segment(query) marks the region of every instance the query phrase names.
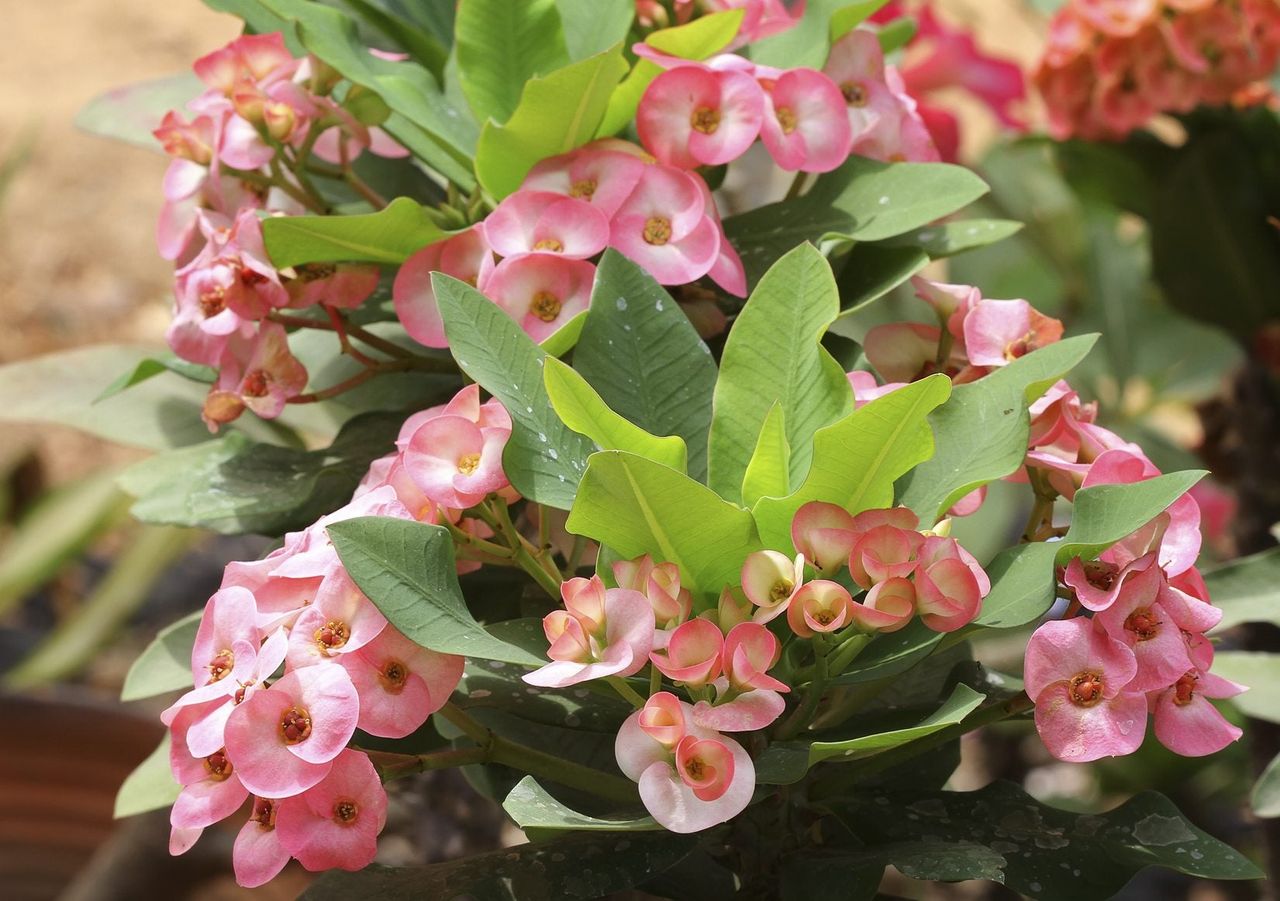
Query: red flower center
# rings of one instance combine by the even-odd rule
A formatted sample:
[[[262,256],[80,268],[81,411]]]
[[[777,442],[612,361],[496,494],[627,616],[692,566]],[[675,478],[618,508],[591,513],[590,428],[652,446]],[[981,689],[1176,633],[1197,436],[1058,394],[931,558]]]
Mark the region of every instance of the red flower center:
[[[294,706],[286,710],[282,715],[280,723],[280,732],[286,744],[297,744],[310,736],[312,729],[312,721],[307,710]]]
[[[1068,693],[1071,701],[1078,706],[1087,707],[1092,706],[1102,699],[1104,685],[1102,675],[1092,671],[1083,671],[1070,678]]]

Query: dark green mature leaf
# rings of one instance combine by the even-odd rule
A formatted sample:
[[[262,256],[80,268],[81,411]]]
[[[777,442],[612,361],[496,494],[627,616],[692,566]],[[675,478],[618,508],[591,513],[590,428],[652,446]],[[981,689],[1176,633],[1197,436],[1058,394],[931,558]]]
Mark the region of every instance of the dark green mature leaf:
[[[942,639],[942,634],[929,629],[917,618],[900,631],[877,635],[845,673],[833,680],[833,684],[849,684],[873,681],[897,675],[913,667],[930,655]]]
[[[313,452],[256,443],[236,433],[203,444],[152,457],[133,465],[120,478],[121,487],[138,499],[131,510],[138,519],[152,523],[202,527],[224,534],[256,533],[277,534],[306,527],[316,519],[347,502],[372,460],[391,450],[404,416],[374,413],[360,416],[347,423],[329,448]]]
[[[651,434],[683,437],[688,451],[688,472],[695,480],[706,480],[707,448],[717,370],[712,354],[675,301],[645,270],[612,249],[606,250],[598,267],[591,306],[573,357],[574,368],[593,386],[608,406]]]
[[[696,837],[663,832],[629,834],[626,838],[589,833],[567,835],[545,843],[528,844],[427,867],[391,868],[376,865],[355,873],[333,870],[316,879],[301,897],[306,901],[347,901],[354,897],[374,897],[388,901],[465,898],[469,901],[558,901],[562,899],[593,899],[633,887],[673,866],[695,849]]]
[[[497,200],[516,191],[531,168],[541,160],[567,152],[590,141],[604,116],[609,98],[627,70],[619,45],[611,49],[523,83],[518,105],[504,125],[492,120],[486,122],[479,137],[476,153],[476,173],[481,183]]]
[[[884,243],[889,246],[917,247],[934,259],[943,258],[998,242],[1022,230],[1023,224],[1017,221],[998,219],[972,219],[942,223],[892,238],[886,239]]]
[[[1214,631],[1221,631],[1246,622],[1266,622],[1280,624],[1280,598],[1277,594],[1277,586],[1280,582],[1280,548],[1273,549],[1235,560],[1205,573],[1204,577],[1213,603],[1223,611],[1223,618]]]
[[[775,403],[781,407],[787,441],[791,449],[790,481],[798,484],[811,466],[814,433],[852,410],[853,396],[843,370],[819,342],[839,311],[839,298],[829,264],[812,245],[803,244],[782,257],[761,280],[732,327],[722,355],[720,374],[716,384],[710,438],[709,484],[721,496],[732,501],[740,500],[743,477],[766,417]]]
[[[311,216],[269,217],[262,222],[264,242],[272,263],[279,268],[314,262],[370,262],[398,265],[419,249],[448,236],[418,202],[406,197],[394,199],[385,209],[375,213],[344,216]]]
[[[517,108],[524,85],[533,78],[559,69],[569,61],[555,0],[525,0],[514,4],[504,0],[460,0],[455,26],[456,46],[462,88],[479,122],[492,119],[499,123],[506,122]]]
[[[842,740],[820,741],[790,741],[772,744],[756,761],[757,781],[764,784],[790,784],[801,780],[810,768],[823,761],[850,762],[872,756],[905,745],[960,722],[981,704],[985,696],[960,683],[940,707],[917,724],[885,732],[869,734]]]
[[[933,457],[909,473],[899,487],[898,503],[911,507],[927,525],[932,523],[969,491],[1018,471],[1025,459],[1029,429],[1028,403],[1085,357],[1098,338],[1094,334],[1064,340],[1039,349],[973,383],[955,387],[950,399],[930,416],[937,450]]]
[[[1241,854],[1191,824],[1166,797],[1153,792],[1143,793],[1103,815],[1071,813],[1041,804],[1013,783],[997,782],[975,792],[861,792],[838,813],[854,833],[873,846],[882,842],[918,841],[923,833],[931,843],[947,846],[954,842],[974,842],[1005,858],[1001,883],[1038,901],[1068,901],[1111,897],[1137,872],[1147,866],[1161,866],[1208,879],[1257,879],[1264,875]]]
[[[813,461],[803,482],[792,494],[781,498],[762,498],[752,510],[766,546],[791,549],[790,524],[797,510],[807,502],[817,500],[836,504],[854,513],[893,505],[894,481],[934,454],[934,438],[927,422],[928,414],[948,398],[952,383],[938,373],[872,401],[835,424],[819,430],[813,437]]]
[[[202,610],[190,614],[160,630],[131,666],[126,676],[121,693],[121,701],[132,701],[173,691],[190,689],[193,685],[193,676],[191,668],[191,654],[199,624],[203,614]]]
[[[764,206],[725,220],[726,233],[742,258],[750,283],[754,283],[779,257],[803,241],[818,242],[828,235],[859,241],[877,241],[908,233],[969,204],[988,191],[985,183],[972,172],[961,167],[934,163],[881,163],[854,156],[834,172],[821,176],[810,190],[801,197]]]
[[[441,40],[427,28],[373,0],[339,0],[345,5],[351,8],[363,21],[394,42],[417,62],[429,70],[439,83],[443,83],[443,74],[448,52]]]
[[[451,349],[460,367],[487,391],[499,399],[512,417],[513,431],[504,453],[504,469],[513,486],[524,496],[536,502],[567,510],[571,507],[588,455],[595,449],[591,440],[569,429],[554,412],[545,388],[542,371],[545,354],[502,309],[467,284],[436,272],[432,281]]]
[[[601,52],[625,40],[636,12],[634,0],[556,0],[564,32],[564,38],[570,59],[579,60]]]
[[[743,558],[760,547],[752,515],[681,473],[632,454],[619,451],[603,451],[592,455],[566,526],[569,532],[590,537],[628,558],[650,553],[657,561],[677,563],[683,584],[696,594],[716,596],[725,585],[738,583]]]
[[[842,335],[847,333],[840,325],[846,314],[852,313],[879,299],[922,270],[929,262],[928,254],[916,247],[893,247],[883,244],[862,243],[856,245],[844,259],[837,281],[840,296],[841,316],[832,324],[831,331]]]
[[[955,882],[973,879],[1001,880],[1006,861],[1003,856],[987,847],[973,842],[942,842],[924,840],[896,842],[860,848],[802,851],[784,862],[783,880],[801,879],[804,892],[789,896],[784,884],[784,901],[825,901],[850,901],[875,898],[885,866],[891,865],[910,878],[930,881]]]
[[[977,624],[993,628],[1011,628],[1031,622],[1045,613],[1055,602],[1057,583],[1054,571],[1056,548],[1054,544],[1038,542],[1020,545],[1001,551],[986,568],[993,588],[984,600]]]
[[[94,98],[76,115],[75,124],[80,128],[97,135],[126,142],[155,151],[161,151],[161,146],[151,132],[159,126],[165,113],[171,110],[179,110],[205,89],[203,83],[191,72],[183,73],[145,81],[110,90]]]
[[[525,776],[503,801],[503,809],[528,835],[532,829],[537,834],[559,831],[633,832],[658,830],[662,828],[649,816],[627,819],[597,818],[574,811],[559,801],[542,787],[532,776]]]
[[[424,647],[440,652],[514,663],[539,665],[547,661],[491,635],[471,616],[457,580],[452,537],[444,527],[386,517],[361,517],[335,523],[326,529],[341,560],[353,580],[387,618],[404,635]]]
[[[116,795],[113,816],[117,819],[167,807],[173,804],[183,788],[174,779],[170,766],[170,735],[166,733],[157,748],[125,778]]]

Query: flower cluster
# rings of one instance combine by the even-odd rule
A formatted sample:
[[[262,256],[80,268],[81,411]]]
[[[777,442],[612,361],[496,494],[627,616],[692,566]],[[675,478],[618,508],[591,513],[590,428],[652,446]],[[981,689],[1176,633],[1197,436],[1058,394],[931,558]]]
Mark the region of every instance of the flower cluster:
[[[742,9],[744,16],[731,46],[738,47],[770,37],[790,29],[799,21],[799,17],[790,12],[782,0],[703,0],[699,3],[694,0],[675,0],[673,8],[675,22],[671,21],[671,16],[659,0],[636,0],[637,21],[645,28],[663,28],[672,25],[685,24],[692,19],[699,5],[707,14]]]
[[[1241,0],[1237,3],[1202,0],[1072,0],[1054,15],[1048,45],[1034,79],[1049,108],[1051,132],[1058,138],[1077,137],[1094,140],[1118,139],[1148,123],[1158,112],[1184,113],[1201,104],[1219,105],[1238,100],[1249,102],[1257,95],[1257,83],[1267,78],[1280,58],[1280,7],[1270,0]]]
[[[312,62],[291,57],[280,34],[246,35],[195,62],[195,71],[208,89],[188,105],[192,120],[170,111],[154,134],[173,158],[164,181],[166,201],[160,219],[158,237],[162,255],[179,263],[175,278],[175,314],[166,336],[175,353],[187,361],[216,368],[218,374],[203,413],[211,428],[233,420],[248,408],[262,418],[273,418],[307,386],[307,369],[291,354],[284,328],[271,318],[280,312],[323,305],[328,310],[356,308],[376,290],[379,274],[376,266],[353,264],[305,264],[280,272],[267,260],[259,215],[293,215],[305,212],[311,200],[297,174],[311,156],[346,168],[365,148],[387,157],[406,154],[379,129],[369,127],[326,93],[333,87],[312,73]]]
[[[698,174],[652,160],[639,146],[617,139],[604,139],[536,164],[518,191],[504,199],[480,224],[417,251],[401,268],[392,289],[398,319],[413,338],[428,347],[446,347],[448,343],[431,284],[431,273],[438,271],[470,283],[512,317],[535,341],[544,341],[589,307],[595,274],[594,258],[609,245],[642,266],[662,284],[686,284],[707,276],[733,295],[746,296],[746,281],[742,263],[725,236],[710,189]]]

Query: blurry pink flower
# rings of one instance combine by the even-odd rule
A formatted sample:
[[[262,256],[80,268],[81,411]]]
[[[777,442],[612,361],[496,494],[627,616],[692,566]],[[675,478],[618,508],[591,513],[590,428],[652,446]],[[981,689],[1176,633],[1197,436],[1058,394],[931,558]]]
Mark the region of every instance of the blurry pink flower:
[[[816,633],[836,632],[852,620],[852,599],[848,591],[838,583],[826,580],[815,580],[804,585],[794,596],[787,612],[788,622],[795,634],[802,638],[810,638]]]
[[[566,154],[546,159],[534,166],[521,185],[521,190],[553,192],[590,203],[608,218],[612,217],[630,195],[646,170],[646,162],[634,153],[609,148],[601,142],[595,142]]]
[[[742,588],[748,600],[758,608],[753,616],[756,622],[767,622],[786,612],[789,603],[803,583],[804,557],[798,553],[794,560],[776,551],[764,550],[750,553],[744,561],[740,575]]]
[[[618,210],[611,224],[611,245],[647,270],[660,284],[685,284],[706,275],[716,262],[720,251],[720,237],[717,223],[705,215],[704,196],[696,176],[668,166],[654,164],[647,167],[632,193]]]
[[[377,265],[344,263],[308,263],[293,266],[294,276],[283,283],[289,297],[288,307],[295,309],[307,308],[322,303],[327,306],[348,309],[358,308],[377,288],[380,275]]]
[[[1072,7],[1075,13],[1099,31],[1114,37],[1129,37],[1135,34],[1142,28],[1156,19],[1161,5],[1160,0],[1072,0]]]
[[[673,630],[666,648],[652,651],[649,656],[650,662],[668,678],[696,689],[714,681],[720,674],[724,637],[719,628],[705,619],[694,619],[684,623]]]
[[[278,32],[262,35],[243,35],[221,48],[197,59],[193,66],[195,73],[207,86],[228,96],[240,83],[248,81],[261,84],[290,77],[298,63],[290,54],[284,43],[283,35]]]
[[[641,100],[636,115],[636,128],[642,143],[659,161],[668,165],[689,169],[702,165],[721,165],[736,159],[746,151],[760,133],[765,107],[764,93],[755,79],[745,72],[732,70],[718,71],[699,64],[687,64],[661,73],[650,83]]]
[[[333,761],[353,735],[359,711],[359,697],[346,671],[340,666],[312,666],[288,672],[266,690],[254,693],[233,711],[226,724],[225,734],[228,752],[243,783],[256,795],[274,799],[295,795],[317,784],[329,771]]]
[[[360,870],[372,862],[377,850],[377,837],[386,822],[387,797],[380,780],[367,755],[351,750],[344,750],[332,761],[332,766],[322,780],[301,794],[281,800],[276,807],[276,827],[279,843],[309,871],[332,869]]]
[[[1133,652],[1124,644],[1108,636],[1087,618],[1077,617],[1069,620],[1049,622],[1037,628],[1026,649],[1024,676],[1027,694],[1035,700],[1035,725],[1047,749],[1058,759],[1070,762],[1087,762],[1104,757],[1129,755],[1139,747],[1144,736],[1147,712],[1145,695],[1125,689],[1138,670]]]
[[[394,281],[392,291],[396,315],[410,336],[424,346],[442,348],[448,345],[431,282],[431,273],[438,271],[475,286],[481,284],[493,270],[494,259],[480,226],[473,226],[465,231],[429,245],[413,254],[401,267]]]
[[[888,382],[882,385],[878,381],[872,372],[865,370],[855,370],[847,373],[847,378],[854,393],[855,409],[859,409],[863,406],[904,386],[907,382]]]
[[[265,420],[278,417],[289,400],[302,392],[308,381],[307,369],[291,353],[284,327],[274,322],[264,322],[259,325],[258,333],[251,342],[233,337],[220,361],[219,377],[206,399],[202,415],[211,430],[216,431],[218,425],[235,420],[246,407]]]
[[[652,696],[644,708],[632,714],[622,725],[615,743],[616,758],[624,774],[639,784],[641,798],[651,815],[665,828],[676,833],[694,833],[731,819],[746,808],[754,791],[755,775],[751,759],[736,741],[693,723],[692,708],[665,691]]]
[[[766,83],[766,108],[761,129],[762,141],[779,167],[787,171],[828,172],[840,166],[849,155],[853,136],[844,98],[839,87],[827,76],[813,69],[797,68],[785,71],[774,81]]]
[[[465,660],[462,656],[439,653],[419,646],[389,625],[372,641],[354,653],[338,657],[338,662],[347,670],[360,697],[358,728],[370,734],[390,738],[402,738],[412,733],[447,702],[462,677]]]
[[[589,308],[595,275],[595,264],[579,259],[569,259],[553,253],[531,253],[502,259],[485,284],[483,292],[516,321],[535,342],[543,342],[577,315]]]
[[[564,582],[561,589],[566,608],[548,614],[542,622],[550,645],[547,653],[552,662],[524,676],[524,681],[532,685],[548,687],[562,687],[610,675],[629,676],[643,668],[648,661],[654,638],[655,624],[653,611],[647,599],[639,592],[622,588],[606,589],[598,575],[590,579],[576,578]]]
[[[1024,300],[981,300],[973,306],[964,320],[965,349],[970,362],[978,366],[1001,367],[1037,349],[1059,340],[1064,332],[1061,321],[1041,314]]]
[[[864,348],[867,358],[878,374],[888,382],[909,382],[938,370],[937,361],[941,333],[938,327],[921,323],[909,322],[895,322],[876,326],[869,330],[864,338]],[[953,348],[951,360],[957,363],[963,362],[955,359],[955,352]]]
[[[520,190],[505,198],[480,226],[490,246],[499,256],[508,257],[534,252],[557,254],[574,259],[588,259],[603,250],[609,239],[609,220],[599,209],[588,202],[548,191]]]
[[[1184,756],[1197,757],[1215,753],[1241,737],[1242,730],[1228,722],[1208,699],[1234,697],[1247,689],[1215,674],[1191,668],[1169,687],[1150,695],[1150,706],[1153,714],[1155,735],[1160,742],[1174,752]]]
[[[707,11],[714,12],[737,9],[744,9],[744,16],[737,35],[730,46],[735,47],[759,41],[789,29],[797,23],[804,8],[803,2],[794,4],[790,11],[782,0],[704,0]],[[688,0],[677,0],[678,7]]]
[[[915,615],[916,590],[911,581],[903,577],[895,577],[879,582],[870,589],[860,602],[852,601],[851,618],[863,632],[895,632],[905,627]]]

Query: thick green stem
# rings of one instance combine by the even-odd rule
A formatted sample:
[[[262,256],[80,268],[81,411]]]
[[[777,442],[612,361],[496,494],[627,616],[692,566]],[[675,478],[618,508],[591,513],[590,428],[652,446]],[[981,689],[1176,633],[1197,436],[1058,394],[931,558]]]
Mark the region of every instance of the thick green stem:
[[[363,752],[368,755],[384,782],[421,772],[490,762],[490,750],[484,746],[449,750],[419,755],[407,755],[390,752],[367,750]]]
[[[609,676],[605,679],[614,689],[618,694],[638,709],[645,706],[646,700],[622,678],[617,676]]]
[[[506,503],[499,498],[493,498],[479,509],[488,511],[483,518],[503,536],[512,552],[513,558],[548,594],[552,599],[558,602],[561,598],[561,579],[550,572],[540,559],[531,552],[528,544],[516,529],[511,519]]]

